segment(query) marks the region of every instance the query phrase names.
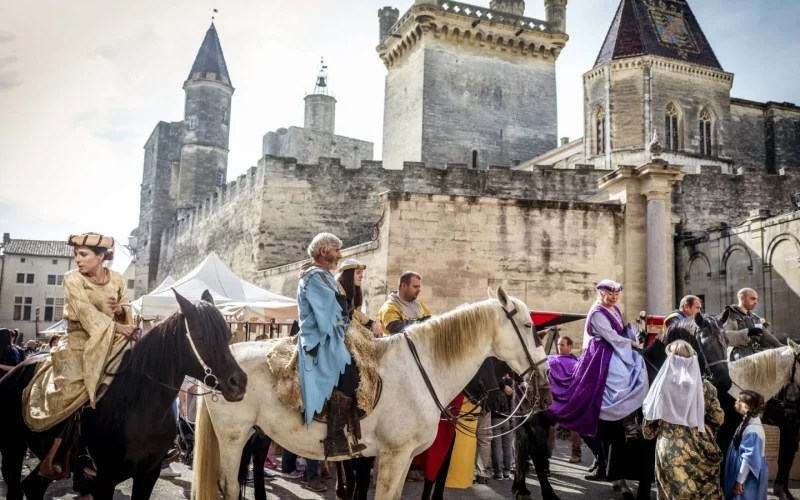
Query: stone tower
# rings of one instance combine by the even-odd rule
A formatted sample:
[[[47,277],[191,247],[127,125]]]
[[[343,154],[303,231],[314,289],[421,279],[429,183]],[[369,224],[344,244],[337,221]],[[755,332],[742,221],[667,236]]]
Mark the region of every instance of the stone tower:
[[[385,39],[389,36],[391,28],[392,28],[399,18],[399,10],[391,7],[385,7],[378,10],[379,23],[379,44],[382,44]]]
[[[566,33],[566,12],[567,0],[545,0],[546,15],[548,23],[556,30],[561,33]]]
[[[145,294],[155,288],[161,251],[162,232],[175,218],[178,210],[192,206],[214,193],[217,185],[225,182],[227,163],[232,87],[215,26],[211,23],[185,84],[185,120],[181,122],[159,122],[145,144],[143,174],[140,195],[139,225],[135,231],[136,274],[135,287],[138,296]]]
[[[494,0],[491,9],[438,0],[416,0],[413,6],[386,32],[393,14],[387,7],[379,11],[382,40],[377,49],[387,69],[384,111],[383,166],[392,169],[402,168],[403,162],[423,162],[430,168],[444,168],[448,163],[465,164],[470,168],[484,169],[491,165],[513,166],[557,147],[555,62],[569,37],[563,32],[564,16],[552,22],[523,17],[524,2],[520,0]],[[557,4],[563,7],[567,2],[560,0]]]
[[[584,74],[585,162],[600,168],[612,169],[617,165],[639,165],[648,161],[648,146],[656,135],[666,151],[661,157],[673,164],[690,165],[717,165],[729,169],[731,161],[724,158],[726,135],[731,133],[730,92],[734,75],[723,70],[690,7],[686,0],[621,0],[593,69]],[[555,4],[560,0],[547,0]]]
[[[305,97],[304,128],[311,131],[334,134],[335,128],[335,115],[336,99],[330,94],[328,86],[327,68],[322,61],[321,67],[316,80],[314,92]]]
[[[199,204],[203,199],[212,195],[218,187],[226,182],[232,92],[234,92],[216,29],[213,21],[206,34],[184,86],[185,94],[185,107],[184,128],[179,167],[173,178],[177,180],[175,195],[178,208],[186,208]]]

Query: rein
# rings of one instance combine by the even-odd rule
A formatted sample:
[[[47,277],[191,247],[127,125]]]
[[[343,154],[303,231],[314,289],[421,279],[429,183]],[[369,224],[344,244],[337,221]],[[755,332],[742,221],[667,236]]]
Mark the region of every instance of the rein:
[[[529,384],[525,384],[525,392],[519,403],[512,414],[502,422],[489,428],[499,427],[512,418],[523,418],[522,422],[509,431],[498,436],[498,437],[514,431],[526,423],[532,415],[545,408],[540,408],[541,402],[539,390],[540,386],[540,377],[537,368],[548,360],[545,356],[540,362],[535,362],[513,317],[519,311],[515,308],[509,311],[503,307],[504,312],[514,328],[530,366],[519,377],[524,378],[529,373],[535,389],[535,399],[531,410],[523,417],[515,417],[514,415],[528,396]],[[461,421],[476,414],[477,405],[469,412],[463,415],[455,416],[448,407],[442,404],[438,397],[427,373],[423,366],[416,346],[408,334],[404,331],[403,335],[406,340],[413,358],[420,372],[428,390],[442,415],[442,419],[452,423],[458,431],[468,436],[473,437],[477,435],[477,430],[472,429]],[[488,397],[488,393],[479,401],[484,403]]]
[[[219,384],[218,378],[213,373],[212,369],[205,363],[195,345],[190,332],[188,322],[184,316],[185,335],[196,359],[204,370],[204,374],[203,382],[198,384],[205,387],[208,391],[201,393],[191,393],[193,396],[205,396],[210,394],[212,401],[217,402],[221,393],[218,388]],[[127,350],[132,348],[136,341],[133,334],[130,336],[126,336],[126,344],[108,361],[107,366],[115,360]],[[152,376],[140,370],[137,372],[151,381],[171,390],[191,394],[180,387],[175,387],[155,379]],[[106,376],[114,377],[129,367],[127,365],[113,373],[104,370]],[[141,329],[137,327],[134,332]],[[214,384],[209,383],[209,378]]]

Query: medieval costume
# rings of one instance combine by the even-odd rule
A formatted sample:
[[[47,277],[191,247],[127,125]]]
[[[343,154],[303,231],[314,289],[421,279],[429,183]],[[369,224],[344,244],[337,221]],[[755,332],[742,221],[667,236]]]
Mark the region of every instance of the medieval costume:
[[[418,299],[410,302],[407,302],[400,298],[398,292],[393,291],[379,312],[379,316],[385,333],[387,335],[400,332],[393,332],[389,330],[389,325],[398,322],[402,327],[400,331],[404,330],[408,326],[415,323],[426,320],[431,317],[431,313],[422,301]]]
[[[547,413],[557,423],[570,430],[583,435],[593,436],[597,434],[599,420],[612,421],[622,420],[640,407],[648,391],[647,375],[641,355],[633,350],[631,342],[638,340],[633,328],[624,326],[622,315],[618,307],[606,308],[598,300],[592,307],[587,316],[584,338],[584,351],[570,374],[561,369],[551,370],[550,378],[553,401]],[[608,280],[598,283],[598,290],[608,290],[621,291],[623,286]]]
[[[680,309],[676,309],[667,315],[664,320],[663,325],[665,330],[669,328],[669,326],[673,324],[681,321],[687,318]]]
[[[365,270],[367,266],[354,259],[347,259],[341,264],[335,277],[339,288],[340,293],[347,296],[350,303],[349,312],[350,319],[356,321],[367,329],[371,329],[374,323],[374,320],[370,319],[363,309],[364,307],[356,306],[354,302],[354,297],[351,297],[343,287],[341,279],[344,272],[352,269],[355,270]]]
[[[643,406],[645,424],[643,432],[645,439],[656,439],[656,473],[658,498],[672,500],[709,499],[722,499],[719,477],[722,454],[715,440],[716,431],[724,419],[724,413],[719,404],[714,387],[708,382],[703,382],[696,354],[688,358],[673,354],[669,354],[652,385]]]
[[[330,398],[330,408],[328,416],[328,437],[324,442],[325,456],[349,455],[347,439],[344,430],[359,381],[358,371],[344,343],[345,331],[349,323],[347,297],[340,293],[333,274],[313,262],[303,266],[298,287],[297,299],[299,314],[298,370],[303,402],[304,422],[308,425],[312,422],[315,414],[322,411],[325,401]],[[365,448],[362,443],[358,448]],[[354,448],[353,452],[360,451]]]
[[[765,434],[759,417],[752,417],[742,435],[741,442],[737,445],[735,441],[730,445],[726,459],[726,468],[724,482],[725,500],[766,500],[768,485],[768,467],[765,455]],[[743,484],[743,493],[737,496],[732,493],[736,483]]]
[[[767,324],[765,320],[759,317],[751,311],[746,310],[736,305],[726,306],[723,317],[727,316],[724,326],[726,336],[729,346],[733,348],[729,352],[730,360],[734,361],[750,355],[762,349],[777,348],[784,346],[766,328]]]
[[[63,280],[64,306],[64,318],[67,322],[67,332],[60,343],[53,347],[49,358],[44,358],[38,363],[34,377],[22,396],[29,402],[25,418],[26,423],[33,431],[43,431],[64,420],[87,402],[94,408],[101,394],[100,388],[107,373],[115,370],[122,358],[122,351],[128,348],[127,337],[114,333],[115,323],[133,326],[133,313],[126,293],[127,281],[117,272],[105,268],[105,279],[100,282],[82,274],[76,269],[67,273]],[[113,249],[113,238],[90,234],[71,237],[69,243],[73,245]],[[115,298],[124,311],[121,315],[116,315],[108,303],[109,298]]]

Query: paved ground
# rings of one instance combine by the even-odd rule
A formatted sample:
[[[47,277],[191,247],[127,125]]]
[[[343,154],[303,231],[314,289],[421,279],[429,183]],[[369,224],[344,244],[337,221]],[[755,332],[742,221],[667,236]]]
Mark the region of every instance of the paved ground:
[[[551,482],[562,500],[581,500],[592,499],[603,500],[620,498],[619,494],[613,492],[608,483],[592,483],[582,479],[589,464],[588,452],[584,449],[584,465],[570,465],[567,461],[569,451],[567,442],[559,440],[554,459],[551,466],[552,472]],[[335,498],[332,487],[322,495],[303,489],[299,481],[279,479],[266,484],[269,499],[320,499],[331,500]],[[492,481],[487,485],[476,485],[466,490],[446,490],[445,499],[475,499],[498,500],[511,498],[510,489],[511,481]],[[162,479],[158,481],[152,498],[156,500],[177,499],[188,499],[191,486],[191,470],[181,465],[173,465],[175,469],[181,472],[181,477],[170,479]],[[51,486],[46,498],[72,500],[78,497],[71,492],[71,481],[62,481]],[[420,483],[406,483],[402,498],[415,500],[421,497],[422,487]],[[130,499],[131,485],[129,480],[118,487],[115,499]],[[540,498],[538,483],[535,479],[527,478],[535,498]],[[800,498],[800,482],[793,482],[792,493]],[[0,497],[5,498],[5,484],[0,480]],[[252,489],[248,488],[247,498],[254,498]],[[654,491],[650,497],[656,498]]]

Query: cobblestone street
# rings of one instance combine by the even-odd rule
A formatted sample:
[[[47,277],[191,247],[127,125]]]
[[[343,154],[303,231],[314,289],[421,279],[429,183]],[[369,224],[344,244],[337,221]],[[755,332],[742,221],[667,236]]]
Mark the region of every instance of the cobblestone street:
[[[583,477],[590,462],[587,452],[584,448],[584,464],[580,466],[567,463],[569,449],[567,441],[558,440],[554,459],[551,464],[552,474],[551,481],[557,493],[562,500],[608,500],[621,498],[619,494],[612,491],[610,484],[585,481]],[[304,489],[299,481],[281,478],[267,483],[268,499],[335,499],[333,481],[329,481],[329,490],[321,494],[315,493]],[[466,490],[446,489],[445,499],[477,499],[498,500],[511,498],[511,481],[490,481],[489,485],[476,485]],[[172,466],[182,474],[176,478],[158,480],[152,499],[159,500],[190,498],[191,478],[191,470],[180,464]],[[63,481],[51,486],[46,499],[71,500],[79,498],[71,490],[71,481]],[[422,483],[406,483],[402,499],[420,499],[422,491]],[[115,500],[130,499],[131,482],[127,481],[118,488]],[[529,476],[528,483],[532,486],[533,498],[541,498],[536,480]],[[800,482],[792,482],[792,493],[800,497]],[[5,499],[5,485],[0,480],[0,496]],[[254,498],[252,487],[248,489],[247,498]],[[656,499],[655,490],[651,494],[652,499]]]

